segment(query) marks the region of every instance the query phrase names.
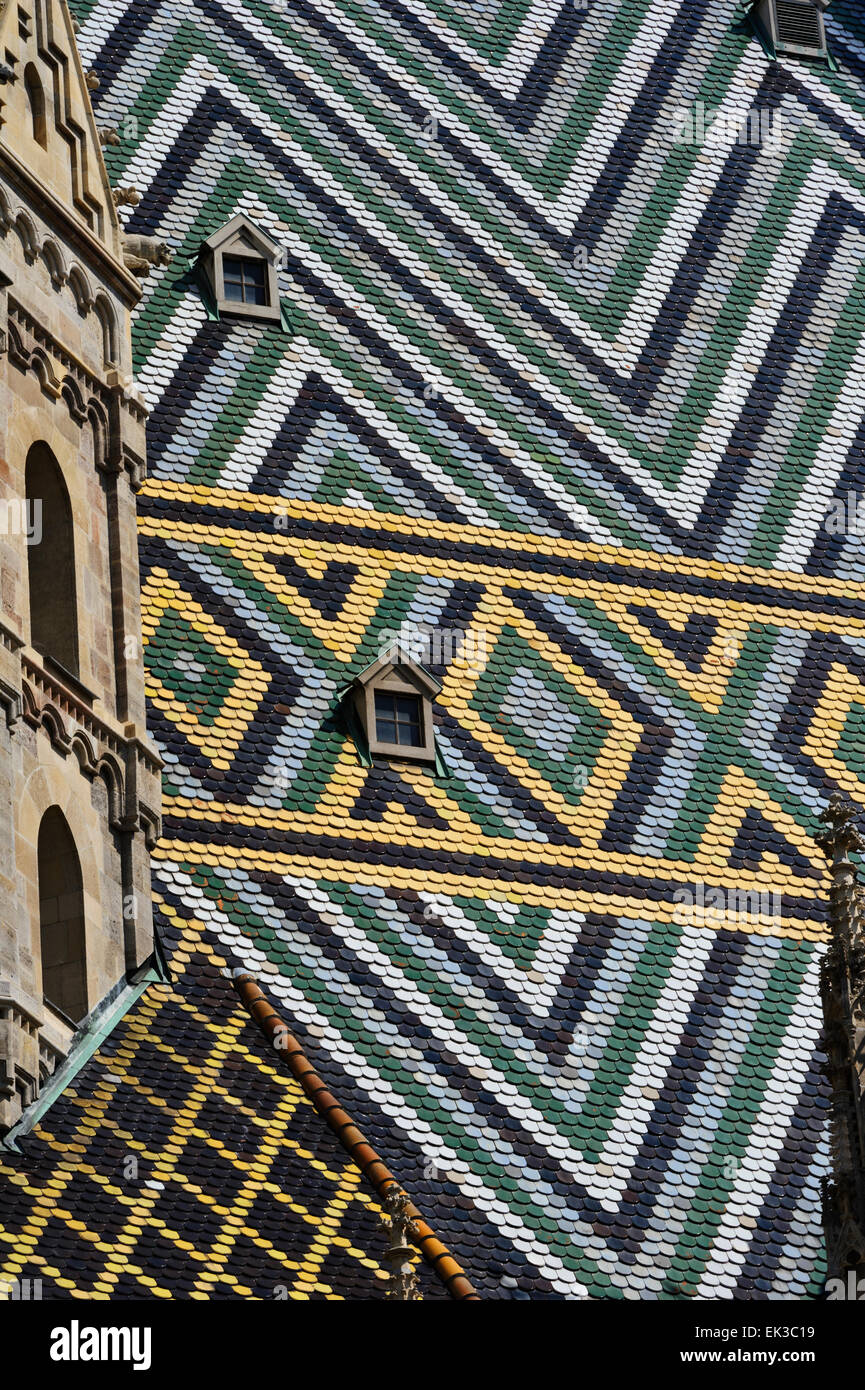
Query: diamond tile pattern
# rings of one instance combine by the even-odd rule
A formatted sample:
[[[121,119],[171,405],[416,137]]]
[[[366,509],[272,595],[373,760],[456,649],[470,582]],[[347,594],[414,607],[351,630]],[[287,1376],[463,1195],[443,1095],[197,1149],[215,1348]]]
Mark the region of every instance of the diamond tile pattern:
[[[82,53],[100,73],[99,115],[122,135],[108,153],[115,179],[143,193],[127,225],[169,241],[177,261],[148,279],[136,326],[138,381],[151,406],[151,478],[140,500],[150,723],[166,761],[167,822],[155,876],[168,916],[204,922],[216,947],[260,972],[318,1068],[487,1297],[811,1297],[822,1280],[819,1180],[826,1167],[817,980],[825,911],[815,818],[835,786],[863,805],[862,536],[824,523],[861,486],[865,28],[854,0],[835,0],[827,26],[838,66],[768,61],[731,0],[418,5],[379,0],[80,3]],[[437,738],[450,773],[361,764],[334,722],[336,694],[400,628],[474,634],[470,655],[438,663]],[[210,317],[183,272],[203,240],[242,209],[284,245],[280,282],[289,328]],[[757,111],[745,141],[729,115]]]
[[[231,964],[199,921],[164,916],[175,983],[151,986],[21,1147],[22,1155],[2,1154],[2,1224],[0,1228],[0,1285],[39,1280],[44,1299],[372,1299],[384,1297],[387,1274],[381,1263],[387,1239],[377,1201],[361,1174],[276,1056],[266,1046],[223,973]],[[436,1277],[423,1266],[418,1271],[424,1297],[448,1297]]]

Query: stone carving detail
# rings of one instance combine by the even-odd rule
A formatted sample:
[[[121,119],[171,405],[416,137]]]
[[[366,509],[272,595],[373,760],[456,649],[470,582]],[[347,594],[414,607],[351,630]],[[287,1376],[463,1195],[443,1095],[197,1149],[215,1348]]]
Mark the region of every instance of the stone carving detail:
[[[855,809],[836,793],[821,818],[828,827],[816,839],[828,859],[832,881],[830,891],[830,943],[821,968],[821,990],[825,1027],[826,1072],[832,1088],[831,1144],[833,1177],[824,1183],[823,1198],[829,1278],[840,1278],[852,1271],[858,1276],[865,1276],[865,897],[849,853],[865,851],[865,841],[854,823]]]
[[[141,201],[141,193],[133,186],[120,186],[112,190],[113,201],[117,207],[124,206],[136,207]]]
[[[166,243],[155,237],[124,233],[123,238],[123,255],[125,266],[140,278],[148,278],[152,267],[168,266],[172,260],[172,255]]]
[[[386,1297],[392,1301],[416,1301],[420,1299],[412,1261],[414,1250],[410,1242],[418,1233],[417,1226],[409,1214],[410,1203],[407,1194],[395,1184],[388,1189],[383,1204],[385,1215],[382,1219],[391,1241],[384,1255],[391,1266],[391,1270]]]
[[[14,302],[9,302],[9,358],[21,370],[33,370],[38,377],[44,393],[55,400],[63,400],[73,421],[80,426],[89,423],[93,430],[96,467],[111,472],[108,446],[111,394]],[[146,472],[144,461],[130,449],[125,449],[118,464],[127,466],[134,487],[140,487]],[[146,419],[146,406],[127,390],[121,390],[122,407],[139,421]]]
[[[0,236],[5,236],[14,229],[21,240],[28,261],[34,263],[40,255],[48,267],[54,288],[60,292],[67,283],[74,296],[79,313],[85,318],[93,311],[96,299],[89,277],[81,265],[73,261],[68,263],[56,239],[38,228],[31,217],[9,197],[7,190],[0,184]],[[139,198],[137,191],[131,188],[116,190]]]
[[[74,754],[84,775],[91,780],[98,776],[104,780],[108,791],[109,824],[113,831],[134,831],[141,826],[149,848],[154,846],[160,834],[160,816],[139,799],[139,759],[145,772],[158,777],[162,765],[137,739],[128,742],[119,740],[109,726],[97,718],[87,704],[77,699],[45,671],[25,658],[22,663],[23,676],[21,694],[23,719],[33,728],[44,728],[56,749],[63,755]]]
[[[16,1120],[23,1109],[37,1099],[44,1084],[50,1077],[64,1054],[40,1033],[45,1018],[25,1001],[9,980],[0,979],[0,1130],[7,1128]]]

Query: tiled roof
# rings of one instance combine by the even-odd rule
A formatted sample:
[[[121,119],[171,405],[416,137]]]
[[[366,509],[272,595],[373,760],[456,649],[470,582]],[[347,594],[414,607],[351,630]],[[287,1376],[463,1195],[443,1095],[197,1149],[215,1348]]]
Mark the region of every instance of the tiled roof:
[[[388,1274],[382,1257],[388,1243],[374,1191],[274,1052],[264,1044],[224,974],[231,964],[199,921],[172,913],[165,917],[175,983],[151,987],[31,1135],[20,1141],[21,1154],[1,1154],[2,1220],[0,1227],[0,1286],[16,1280],[40,1280],[42,1298],[371,1299],[384,1297]],[[440,1281],[420,1263],[418,1273],[424,1298],[448,1298]]]
[[[385,1203],[389,1235],[399,1249],[400,1228],[395,1225],[397,1216],[409,1222],[403,1233],[420,1252],[454,1299],[478,1302],[478,1295],[462,1269],[399,1185],[385,1163],[315,1071],[285,1021],[272,1007],[256,981],[247,971],[240,969],[234,972],[234,983],[239,996],[264,1035],[280,1055],[303,1090]],[[387,1296],[392,1299],[400,1298],[400,1291],[391,1282]],[[395,1206],[389,1205],[391,1197],[397,1199]]]
[[[853,0],[837,0],[828,23],[837,66],[770,61],[739,24],[735,0],[435,5],[368,0],[172,4],[83,0],[81,50],[100,73],[99,116],[120,128],[111,171],[144,194],[129,225],[168,238],[178,262],[150,278],[137,322],[138,379],[151,405],[151,477],[140,506],[151,725],[167,763],[166,830],[155,869],[158,892],[252,970],[276,966],[267,987],[316,1066],[487,1296],[804,1297],[818,1289],[822,1265],[818,1183],[825,1166],[816,979],[824,910],[815,818],[833,786],[859,800],[864,689],[861,538],[821,527],[827,502],[860,486],[865,150],[865,28]],[[335,695],[401,624],[479,633],[484,659],[438,666],[437,737],[451,775],[363,766],[333,722]],[[179,268],[240,208],[280,239],[288,329],[211,318]],[[705,111],[760,110],[758,144],[738,144],[722,121],[702,143],[680,143],[670,132]],[[724,918],[682,916],[686,892],[726,903]],[[765,918],[731,895],[765,889]]]

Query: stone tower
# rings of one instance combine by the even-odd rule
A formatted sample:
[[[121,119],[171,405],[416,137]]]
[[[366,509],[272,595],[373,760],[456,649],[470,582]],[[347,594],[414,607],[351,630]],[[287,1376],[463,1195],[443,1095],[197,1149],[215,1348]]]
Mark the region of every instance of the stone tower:
[[[125,264],[123,242],[100,145],[85,77],[75,46],[73,21],[63,0],[12,0],[0,6],[0,780],[0,1129],[12,1126],[71,1046],[80,1025],[153,953],[148,854],[158,831],[160,762],[145,736],[135,497],[145,469],[145,410],[132,385],[130,312],[139,295],[138,281]]]

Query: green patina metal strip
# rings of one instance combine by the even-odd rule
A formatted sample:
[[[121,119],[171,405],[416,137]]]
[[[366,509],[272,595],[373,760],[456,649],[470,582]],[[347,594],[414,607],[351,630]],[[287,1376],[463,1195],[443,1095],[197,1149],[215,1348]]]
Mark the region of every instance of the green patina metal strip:
[[[130,1009],[146,991],[151,983],[167,983],[167,970],[162,949],[159,945],[153,955],[136,973],[136,984],[124,980],[88,1018],[75,1039],[70,1053],[42,1090],[38,1098],[0,1141],[0,1147],[16,1152],[20,1152],[17,1140],[31,1132],[111,1034]]]

